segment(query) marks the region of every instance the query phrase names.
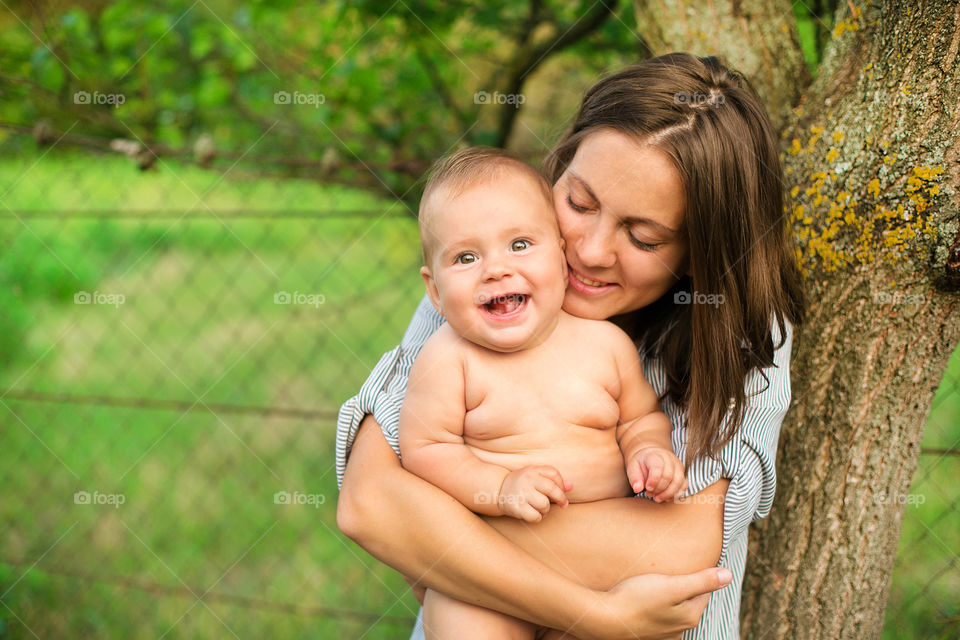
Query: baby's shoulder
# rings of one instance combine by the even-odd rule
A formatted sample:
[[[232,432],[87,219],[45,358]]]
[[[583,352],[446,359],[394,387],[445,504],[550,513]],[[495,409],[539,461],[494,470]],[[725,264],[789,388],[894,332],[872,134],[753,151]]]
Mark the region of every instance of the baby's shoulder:
[[[458,348],[462,341],[448,323],[444,323],[426,340],[421,349],[420,354],[437,355],[448,353],[453,349]]]
[[[412,374],[423,375],[429,372],[431,376],[440,375],[447,375],[451,369],[462,365],[463,354],[462,349],[462,340],[451,330],[447,324],[443,324],[431,335],[421,347],[414,360]]]
[[[633,341],[623,330],[608,320],[598,320],[581,318],[562,312],[564,321],[567,325],[569,333],[585,343],[594,346],[607,347],[611,349],[620,349],[628,345],[633,348]]]
[[[464,339],[452,329],[448,323],[444,323],[425,342],[417,356],[417,360],[428,360],[434,363],[443,362],[462,362],[470,356],[472,343]]]

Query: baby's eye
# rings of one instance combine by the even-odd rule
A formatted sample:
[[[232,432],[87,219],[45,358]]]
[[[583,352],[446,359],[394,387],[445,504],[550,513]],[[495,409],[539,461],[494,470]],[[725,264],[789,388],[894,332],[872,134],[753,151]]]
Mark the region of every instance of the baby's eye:
[[[511,244],[511,251],[522,251],[530,247],[530,242],[525,239],[516,239]]]
[[[455,262],[459,264],[471,264],[477,260],[476,254],[468,252],[465,252],[460,254],[455,258]]]

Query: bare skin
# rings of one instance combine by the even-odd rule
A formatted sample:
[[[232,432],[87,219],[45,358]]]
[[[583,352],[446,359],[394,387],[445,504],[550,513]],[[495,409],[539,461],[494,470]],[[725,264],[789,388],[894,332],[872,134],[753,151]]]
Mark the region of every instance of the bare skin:
[[[722,541],[722,504],[709,498],[676,504],[656,504],[640,499],[612,499],[551,509],[535,529],[513,518],[490,518],[487,523],[443,491],[403,469],[373,418],[367,415],[351,450],[338,505],[338,526],[374,556],[422,585],[461,601],[499,611],[543,627],[567,630],[578,638],[672,638],[698,624],[711,592],[730,582],[730,571],[715,568]],[[583,139],[571,164],[554,186],[555,207],[570,275],[563,308],[577,317],[601,320],[646,306],[663,295],[688,269],[692,259],[682,232],[684,204],[681,178],[664,153],[613,130],[599,130]],[[697,495],[725,496],[728,482],[723,480]],[[634,570],[657,572],[632,576],[605,591],[603,586]],[[576,578],[589,575],[596,588],[589,588]],[[577,543],[589,539],[589,554]],[[663,531],[663,539],[650,538]]]
[[[655,504],[643,500],[623,499],[631,505],[622,512],[617,500],[573,505],[565,509],[554,509],[537,527],[536,538],[522,522],[511,519],[504,536],[443,491],[403,469],[372,416],[365,417],[353,446],[338,503],[338,524],[342,531],[374,556],[420,584],[466,602],[493,609],[542,626],[567,630],[579,638],[638,638],[650,640],[675,637],[684,630],[696,626],[712,592],[730,583],[730,571],[715,568],[719,556],[722,528],[717,505],[702,500],[679,504]],[[646,552],[642,562],[659,573],[631,576],[607,591],[592,589],[568,577],[581,562],[605,560],[595,553],[586,557],[572,548],[579,535],[604,536],[604,548],[637,543],[637,531],[654,531],[664,526],[661,513],[676,517],[674,533]],[[493,518],[499,526],[508,524],[508,519]],[[681,575],[671,575],[699,569],[696,573]],[[606,524],[598,529],[598,516]],[[616,509],[613,520],[607,515]]]

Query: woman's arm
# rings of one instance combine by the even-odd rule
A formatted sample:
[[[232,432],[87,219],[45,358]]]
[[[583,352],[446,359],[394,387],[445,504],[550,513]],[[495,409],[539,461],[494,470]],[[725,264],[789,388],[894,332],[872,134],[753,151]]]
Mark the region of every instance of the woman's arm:
[[[373,419],[367,415],[353,444],[343,481],[337,513],[338,525],[346,534],[380,560],[429,587],[458,599],[510,614],[544,626],[568,630],[582,638],[664,638],[696,625],[711,592],[730,582],[727,570],[709,569],[685,576],[644,575],[627,579],[608,591],[597,591],[572,580],[524,552],[444,492],[404,470]],[[651,544],[644,562],[662,574],[674,568],[690,566],[691,549],[671,545],[668,534],[662,544]],[[650,511],[630,511],[644,516],[634,519],[617,518],[624,523],[620,539],[655,535],[660,526]],[[558,521],[557,535],[562,535],[563,522],[587,524],[586,520]],[[703,567],[715,564],[716,556]],[[660,509],[674,505],[651,505]],[[612,533],[617,526],[607,522]]]
[[[684,574],[716,566],[721,552],[724,495],[730,480],[722,479],[697,494],[676,502],[659,504],[639,498],[618,498],[585,503],[571,503],[566,509],[551,509],[537,526],[528,526],[518,520],[499,518],[485,518],[489,524],[529,554],[569,578],[596,589],[606,589],[630,576],[649,573]]]

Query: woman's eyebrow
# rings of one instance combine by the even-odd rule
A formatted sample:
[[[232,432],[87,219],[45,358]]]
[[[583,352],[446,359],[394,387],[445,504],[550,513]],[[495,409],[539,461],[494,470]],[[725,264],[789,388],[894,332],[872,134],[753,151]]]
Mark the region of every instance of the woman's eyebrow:
[[[626,225],[638,224],[650,226],[655,228],[672,234],[676,234],[677,230],[667,226],[653,219],[642,217],[624,217],[619,219]],[[571,179],[575,180],[587,193],[594,201],[599,203],[600,201],[589,186],[584,179],[568,169],[568,173]]]

